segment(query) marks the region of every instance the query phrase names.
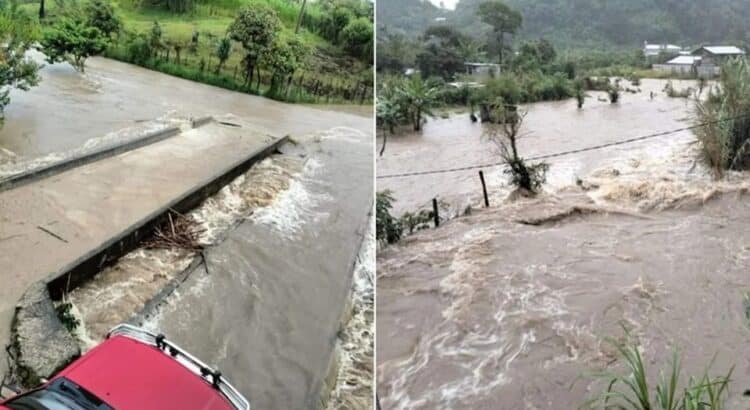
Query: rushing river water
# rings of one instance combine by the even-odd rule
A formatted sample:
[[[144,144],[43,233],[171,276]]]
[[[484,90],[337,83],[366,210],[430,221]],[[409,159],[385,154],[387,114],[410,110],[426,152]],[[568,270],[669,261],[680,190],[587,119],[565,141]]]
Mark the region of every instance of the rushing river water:
[[[590,396],[607,388],[604,382],[585,375],[600,370],[622,371],[615,348],[604,340],[609,337],[624,341],[626,330],[641,349],[652,382],[667,368],[674,349],[682,355],[684,383],[688,375],[700,376],[716,355],[710,373],[723,376],[734,365],[729,408],[749,408],[742,394],[750,385],[750,336],[746,300],[750,287],[747,271],[750,266],[750,184],[745,173],[734,173],[721,181],[713,181],[697,162],[697,147],[690,132],[552,160],[546,192],[535,199],[506,200],[508,189],[498,172],[490,174],[493,208],[477,209],[436,229],[417,233],[378,253],[377,335],[378,389],[383,409],[576,409]],[[626,95],[618,108],[589,98],[586,108],[578,113],[573,102],[534,104],[528,108],[527,131],[531,131],[520,149],[527,156],[567,150],[685,126],[690,105],[661,95],[651,102],[648,89],[660,90],[664,82],[644,80],[644,94]],[[384,175],[416,168],[428,169],[447,168],[494,160],[489,145],[480,141],[478,128],[463,117],[432,121],[421,137],[392,138],[377,171]],[[436,195],[461,203],[476,203],[481,192],[474,172],[377,181],[392,190],[403,212]]]
[[[33,157],[75,149],[91,139],[96,138],[171,114],[186,118],[217,114],[222,115],[230,113],[240,117],[252,118],[254,128],[276,135],[303,134],[336,126],[362,128],[362,117],[333,111],[327,111],[307,106],[287,104],[189,81],[109,59],[96,57],[87,60],[86,74],[80,75],[69,65],[64,63],[47,65],[40,71],[41,83],[28,91],[13,90],[10,95],[11,101],[5,111],[5,121],[0,133],[0,147],[20,157]],[[33,59],[42,61],[41,53],[32,52]],[[0,159],[10,154],[0,152]]]
[[[372,395],[373,310],[372,277],[374,259],[372,234],[359,251],[367,227],[366,218],[371,202],[372,153],[368,135],[350,128],[337,128],[298,139],[282,148],[283,154],[269,157],[187,215],[202,229],[201,242],[208,247],[202,256],[206,263],[191,269],[188,278],[155,308],[141,314],[134,321],[161,332],[220,369],[259,409],[317,408],[331,393],[341,409],[369,409]],[[80,338],[89,348],[99,342],[108,329],[139,312],[169,282],[175,279],[198,255],[184,251],[139,249],[68,295],[81,321]],[[352,306],[352,315],[344,312],[347,305]],[[360,252],[356,267],[353,259]]]
[[[83,77],[64,64],[47,65],[41,72],[42,83],[28,92],[13,90],[0,137],[0,177],[106,145],[120,143],[145,132],[171,125],[188,126],[188,119],[212,114],[250,129],[280,136],[290,134],[294,142],[284,145],[283,152],[263,160],[188,215],[202,231],[200,240],[205,247],[205,264],[195,267],[201,257],[190,251],[138,249],[98,275],[95,279],[68,295],[82,324],[78,331],[84,349],[96,345],[111,326],[127,320],[144,309],[144,305],[188,268],[189,274],[183,283],[145,318],[138,315],[138,322],[164,333],[207,362],[219,367],[251,401],[256,409],[316,408],[328,393],[345,408],[369,408],[373,383],[361,370],[373,367],[373,311],[372,279],[374,264],[372,237],[360,249],[372,200],[372,118],[363,107],[347,107],[344,112],[281,103],[196,83],[102,58],[90,58]],[[345,314],[346,306],[352,307],[352,314]]]
[[[497,146],[485,138],[483,125],[472,123],[466,113],[443,118],[428,119],[423,132],[390,137],[384,155],[377,158],[378,190],[391,189],[396,199],[395,209],[398,214],[425,206],[434,196],[449,203],[459,210],[475,202],[481,194],[481,184],[476,170],[402,178],[379,178],[383,176],[419,171],[431,171],[499,162]],[[669,98],[662,91],[666,81],[644,79],[639,94],[622,93],[621,103],[614,105],[601,100],[605,93],[591,92],[583,110],[577,110],[575,100],[533,104],[522,108],[527,112],[519,145],[520,154],[525,158],[556,153],[684,127],[692,109],[688,100]],[[624,145],[549,160],[548,189],[558,189],[569,185],[601,166],[638,158],[660,160],[671,154],[675,147],[694,140],[690,132],[683,132],[645,143]],[[509,193],[505,176],[499,167],[485,167],[485,172],[490,193],[500,200]],[[695,86],[695,82],[675,81],[675,88],[680,89]],[[651,90],[657,94],[653,101],[649,98]]]

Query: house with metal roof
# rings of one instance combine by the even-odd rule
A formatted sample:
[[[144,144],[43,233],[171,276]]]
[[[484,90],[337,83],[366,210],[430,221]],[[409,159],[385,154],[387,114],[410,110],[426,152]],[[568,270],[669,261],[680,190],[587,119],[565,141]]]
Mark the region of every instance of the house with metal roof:
[[[653,70],[664,72],[669,72],[673,74],[685,76],[690,75],[696,75],[698,66],[700,65],[702,58],[701,56],[685,55],[680,55],[662,64],[653,64]]]
[[[718,76],[720,73],[720,66],[730,58],[742,57],[746,56],[746,52],[738,47],[734,46],[703,46],[692,52],[692,56],[697,56],[702,58],[697,68],[697,74],[700,76]]]

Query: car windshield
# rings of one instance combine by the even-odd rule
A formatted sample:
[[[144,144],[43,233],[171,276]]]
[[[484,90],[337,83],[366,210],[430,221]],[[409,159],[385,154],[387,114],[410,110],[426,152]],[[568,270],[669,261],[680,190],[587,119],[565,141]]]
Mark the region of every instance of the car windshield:
[[[15,410],[111,410],[113,409],[95,396],[73,382],[64,378],[61,378],[54,381],[45,387],[17,397],[4,405],[9,408]]]

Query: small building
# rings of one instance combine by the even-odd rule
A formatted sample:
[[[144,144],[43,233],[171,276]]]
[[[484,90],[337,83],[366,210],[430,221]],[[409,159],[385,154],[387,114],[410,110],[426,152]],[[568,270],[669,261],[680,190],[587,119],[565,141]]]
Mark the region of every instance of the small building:
[[[672,74],[683,76],[697,75],[697,70],[702,58],[701,56],[685,55],[680,55],[672,59],[663,64],[654,64],[652,69],[662,72],[668,72]]]
[[[720,73],[720,66],[730,58],[739,57],[743,57],[746,55],[745,51],[735,46],[704,46],[690,53],[694,56],[702,58],[697,66],[697,76],[718,76]]]
[[[644,43],[643,52],[646,58],[653,57],[657,57],[661,55],[679,55],[683,51],[682,47],[676,45],[670,44],[649,44],[646,40]]]
[[[501,75],[501,68],[499,64],[487,63],[481,63],[465,62],[466,74],[474,76],[486,76],[493,77]]]

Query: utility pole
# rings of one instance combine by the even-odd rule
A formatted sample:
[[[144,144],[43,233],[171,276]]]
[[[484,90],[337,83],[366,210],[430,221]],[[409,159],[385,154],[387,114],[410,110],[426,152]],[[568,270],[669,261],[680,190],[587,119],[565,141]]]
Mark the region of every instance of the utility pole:
[[[295,33],[296,35],[299,31],[304,13],[306,5],[307,0],[303,0],[303,1],[298,18],[298,20],[296,26]]]

